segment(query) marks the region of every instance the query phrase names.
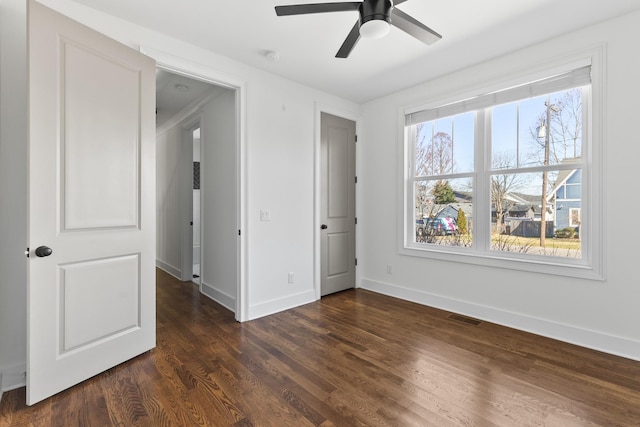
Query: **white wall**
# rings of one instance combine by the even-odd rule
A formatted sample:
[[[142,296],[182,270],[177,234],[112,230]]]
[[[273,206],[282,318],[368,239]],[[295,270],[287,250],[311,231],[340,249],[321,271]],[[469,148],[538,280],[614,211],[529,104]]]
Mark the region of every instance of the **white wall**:
[[[244,184],[246,189],[241,198],[247,214],[241,228],[246,244],[244,279],[247,297],[245,319],[253,318],[314,300],[313,239],[315,105],[323,105],[358,116],[360,109],[358,105],[284,79],[90,9],[68,0],[42,0],[44,4],[135,49],[141,46],[189,61],[220,76],[228,76],[229,80],[242,82],[245,117],[242,130],[245,156]],[[1,0],[2,84],[2,141],[0,147],[0,194],[1,212],[0,267],[0,370],[6,383],[16,369],[22,371],[26,358],[26,262],[23,256],[26,240],[26,115],[24,1]],[[259,211],[262,207],[272,209],[272,222],[259,222]],[[287,272],[295,272],[296,284],[287,283]],[[168,252],[162,256],[171,262],[175,254]]]
[[[26,177],[26,136],[27,132],[26,115],[26,47],[25,2],[9,0],[0,0],[0,188],[0,379],[0,389],[7,390],[24,383],[23,371],[26,365],[26,258],[24,254],[27,242],[26,225],[27,188]]]
[[[200,282],[202,292],[234,312],[236,308],[238,273],[238,230],[236,168],[237,151],[236,146],[236,91],[226,90],[203,108],[201,127],[201,169],[202,221],[201,225],[203,238],[201,247],[203,262],[201,266]]]
[[[640,360],[640,288],[637,277],[639,230],[635,218],[640,209],[640,199],[635,193],[640,145],[638,134],[638,95],[640,91],[640,50],[636,47],[640,36],[640,12],[567,35],[458,72],[364,105],[362,144],[359,144],[361,206],[359,230],[361,252],[358,256],[363,287],[511,326],[567,341]],[[481,87],[503,75],[517,73],[601,44],[606,43],[606,71],[604,117],[604,191],[606,203],[604,228],[606,281],[593,281],[424,259],[398,254],[398,213],[396,203],[403,203],[398,190],[402,172],[399,168],[398,112],[403,106],[423,104],[449,93],[458,93],[465,88]],[[392,266],[392,275],[385,272],[388,264]]]
[[[180,125],[170,128],[156,136],[156,177],[157,231],[156,235],[157,247],[156,258],[158,266],[177,277],[181,277],[182,262],[181,253],[181,208],[182,200],[180,196],[181,174],[180,166],[185,151],[182,142],[182,129]]]

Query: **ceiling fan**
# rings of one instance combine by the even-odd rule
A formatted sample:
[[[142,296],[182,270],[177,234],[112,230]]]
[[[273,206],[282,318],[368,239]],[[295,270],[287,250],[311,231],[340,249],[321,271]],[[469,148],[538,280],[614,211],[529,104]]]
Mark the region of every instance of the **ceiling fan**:
[[[336,58],[347,58],[361,37],[370,38],[380,38],[389,33],[391,24],[428,45],[432,44],[441,39],[441,35],[395,7],[407,0],[364,0],[360,2],[344,2],[275,6],[276,15],[281,16],[333,12],[358,11],[360,16],[337,53]]]

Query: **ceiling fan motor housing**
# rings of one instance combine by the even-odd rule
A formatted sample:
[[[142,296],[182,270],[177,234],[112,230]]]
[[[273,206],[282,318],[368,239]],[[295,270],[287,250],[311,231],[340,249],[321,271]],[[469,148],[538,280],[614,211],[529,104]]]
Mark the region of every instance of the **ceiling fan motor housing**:
[[[390,16],[393,5],[391,0],[365,0],[361,3],[360,7],[361,25],[369,21],[376,20],[382,20],[390,23]]]

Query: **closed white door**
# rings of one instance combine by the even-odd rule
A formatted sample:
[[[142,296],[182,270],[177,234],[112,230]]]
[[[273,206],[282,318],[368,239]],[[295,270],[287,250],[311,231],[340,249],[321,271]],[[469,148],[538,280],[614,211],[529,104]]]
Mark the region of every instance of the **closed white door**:
[[[32,404],[155,347],[155,61],[33,1],[28,1],[29,54],[29,215],[27,403]]]
[[[321,117],[321,171],[320,176],[321,208],[321,296],[355,287],[355,142],[355,122],[322,112]]]

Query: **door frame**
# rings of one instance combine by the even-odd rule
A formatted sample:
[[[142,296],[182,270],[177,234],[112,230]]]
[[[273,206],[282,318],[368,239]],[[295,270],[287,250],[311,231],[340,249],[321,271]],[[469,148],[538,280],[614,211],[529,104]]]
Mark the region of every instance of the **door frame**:
[[[236,205],[236,218],[237,228],[239,232],[236,257],[237,261],[237,273],[235,319],[240,322],[248,321],[247,262],[247,198],[246,137],[245,125],[246,121],[246,83],[241,80],[228,76],[201,64],[161,51],[141,46],[139,51],[155,59],[157,67],[172,73],[185,76],[230,89],[235,91],[236,125],[236,192],[237,196]]]
[[[322,113],[325,113],[355,122],[356,130],[356,137],[360,132],[360,116],[355,112],[333,107],[319,103],[315,103],[315,125],[314,148],[314,204],[313,225],[314,229],[313,234],[313,279],[315,295],[316,300],[321,299],[321,188],[321,143]],[[359,170],[359,149],[361,145],[358,141],[355,151],[355,164],[356,176],[358,176]],[[355,199],[355,204],[356,218],[358,215],[360,203],[356,184]],[[356,226],[355,235],[355,248],[356,256],[360,252],[359,247],[358,230]],[[355,287],[359,288],[360,276],[359,270],[356,265],[355,274],[356,280]]]

